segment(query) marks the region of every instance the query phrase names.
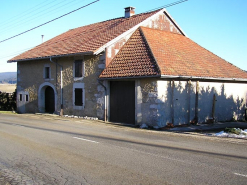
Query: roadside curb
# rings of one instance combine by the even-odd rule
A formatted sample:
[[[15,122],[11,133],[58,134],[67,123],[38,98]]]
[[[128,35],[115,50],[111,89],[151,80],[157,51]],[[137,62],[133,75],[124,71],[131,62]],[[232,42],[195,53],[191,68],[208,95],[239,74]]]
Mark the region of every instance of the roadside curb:
[[[202,128],[204,129],[200,129],[201,126],[193,126],[193,129],[188,129],[185,127],[174,127],[179,129],[174,130],[170,129],[166,130],[150,129],[142,129],[134,125],[118,123],[110,122],[105,122],[101,120],[95,120],[80,118],[64,117],[54,114],[50,114],[36,113],[34,114],[16,114],[14,115],[31,116],[29,115],[37,116],[41,116],[53,118],[58,118],[55,120],[70,120],[78,123],[89,122],[97,124],[98,123],[103,124],[107,126],[124,129],[132,129],[137,131],[146,132],[154,132],[158,134],[169,134],[173,135],[173,134],[177,135],[195,137],[203,137],[216,140],[222,140],[222,139],[236,142],[241,140],[247,144],[246,142],[247,138],[243,138],[225,137],[219,137],[211,135],[207,135],[206,133],[201,133],[204,132],[208,132],[224,130],[224,128],[228,126],[233,123],[237,124],[241,124],[244,123],[247,127],[247,122],[230,122],[226,124],[220,122],[221,126],[215,126],[214,128],[210,128],[206,129],[207,125]]]

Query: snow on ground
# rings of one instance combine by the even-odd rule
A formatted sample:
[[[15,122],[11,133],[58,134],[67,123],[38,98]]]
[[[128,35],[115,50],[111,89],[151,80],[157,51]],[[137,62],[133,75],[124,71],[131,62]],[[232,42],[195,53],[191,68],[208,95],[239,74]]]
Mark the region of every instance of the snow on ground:
[[[229,133],[222,131],[218,133],[213,134],[213,136],[222,137],[237,138],[242,138],[247,139],[247,129],[243,130],[240,129],[241,131],[239,135],[231,133]]]

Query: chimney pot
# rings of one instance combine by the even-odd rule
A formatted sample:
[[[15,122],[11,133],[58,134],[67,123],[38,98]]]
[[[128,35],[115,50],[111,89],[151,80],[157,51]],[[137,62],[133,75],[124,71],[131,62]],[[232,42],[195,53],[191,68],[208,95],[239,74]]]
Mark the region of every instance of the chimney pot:
[[[44,35],[41,35],[42,40],[42,44],[44,41]]]
[[[135,15],[135,8],[133,7],[126,7],[125,10],[125,18],[128,18],[132,16],[133,15]]]

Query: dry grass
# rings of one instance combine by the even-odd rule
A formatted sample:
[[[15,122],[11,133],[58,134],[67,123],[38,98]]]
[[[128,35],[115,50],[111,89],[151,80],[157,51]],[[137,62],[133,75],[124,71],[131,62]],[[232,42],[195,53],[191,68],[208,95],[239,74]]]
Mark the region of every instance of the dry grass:
[[[12,93],[14,92],[16,88],[16,84],[0,84],[0,90],[1,92]]]

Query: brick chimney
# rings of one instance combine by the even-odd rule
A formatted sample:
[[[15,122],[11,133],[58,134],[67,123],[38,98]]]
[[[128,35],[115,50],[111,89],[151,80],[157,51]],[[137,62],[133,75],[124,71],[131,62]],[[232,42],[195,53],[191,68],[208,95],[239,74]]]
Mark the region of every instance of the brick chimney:
[[[125,10],[125,18],[128,18],[132,16],[133,15],[135,15],[135,8],[133,7],[126,7]]]

